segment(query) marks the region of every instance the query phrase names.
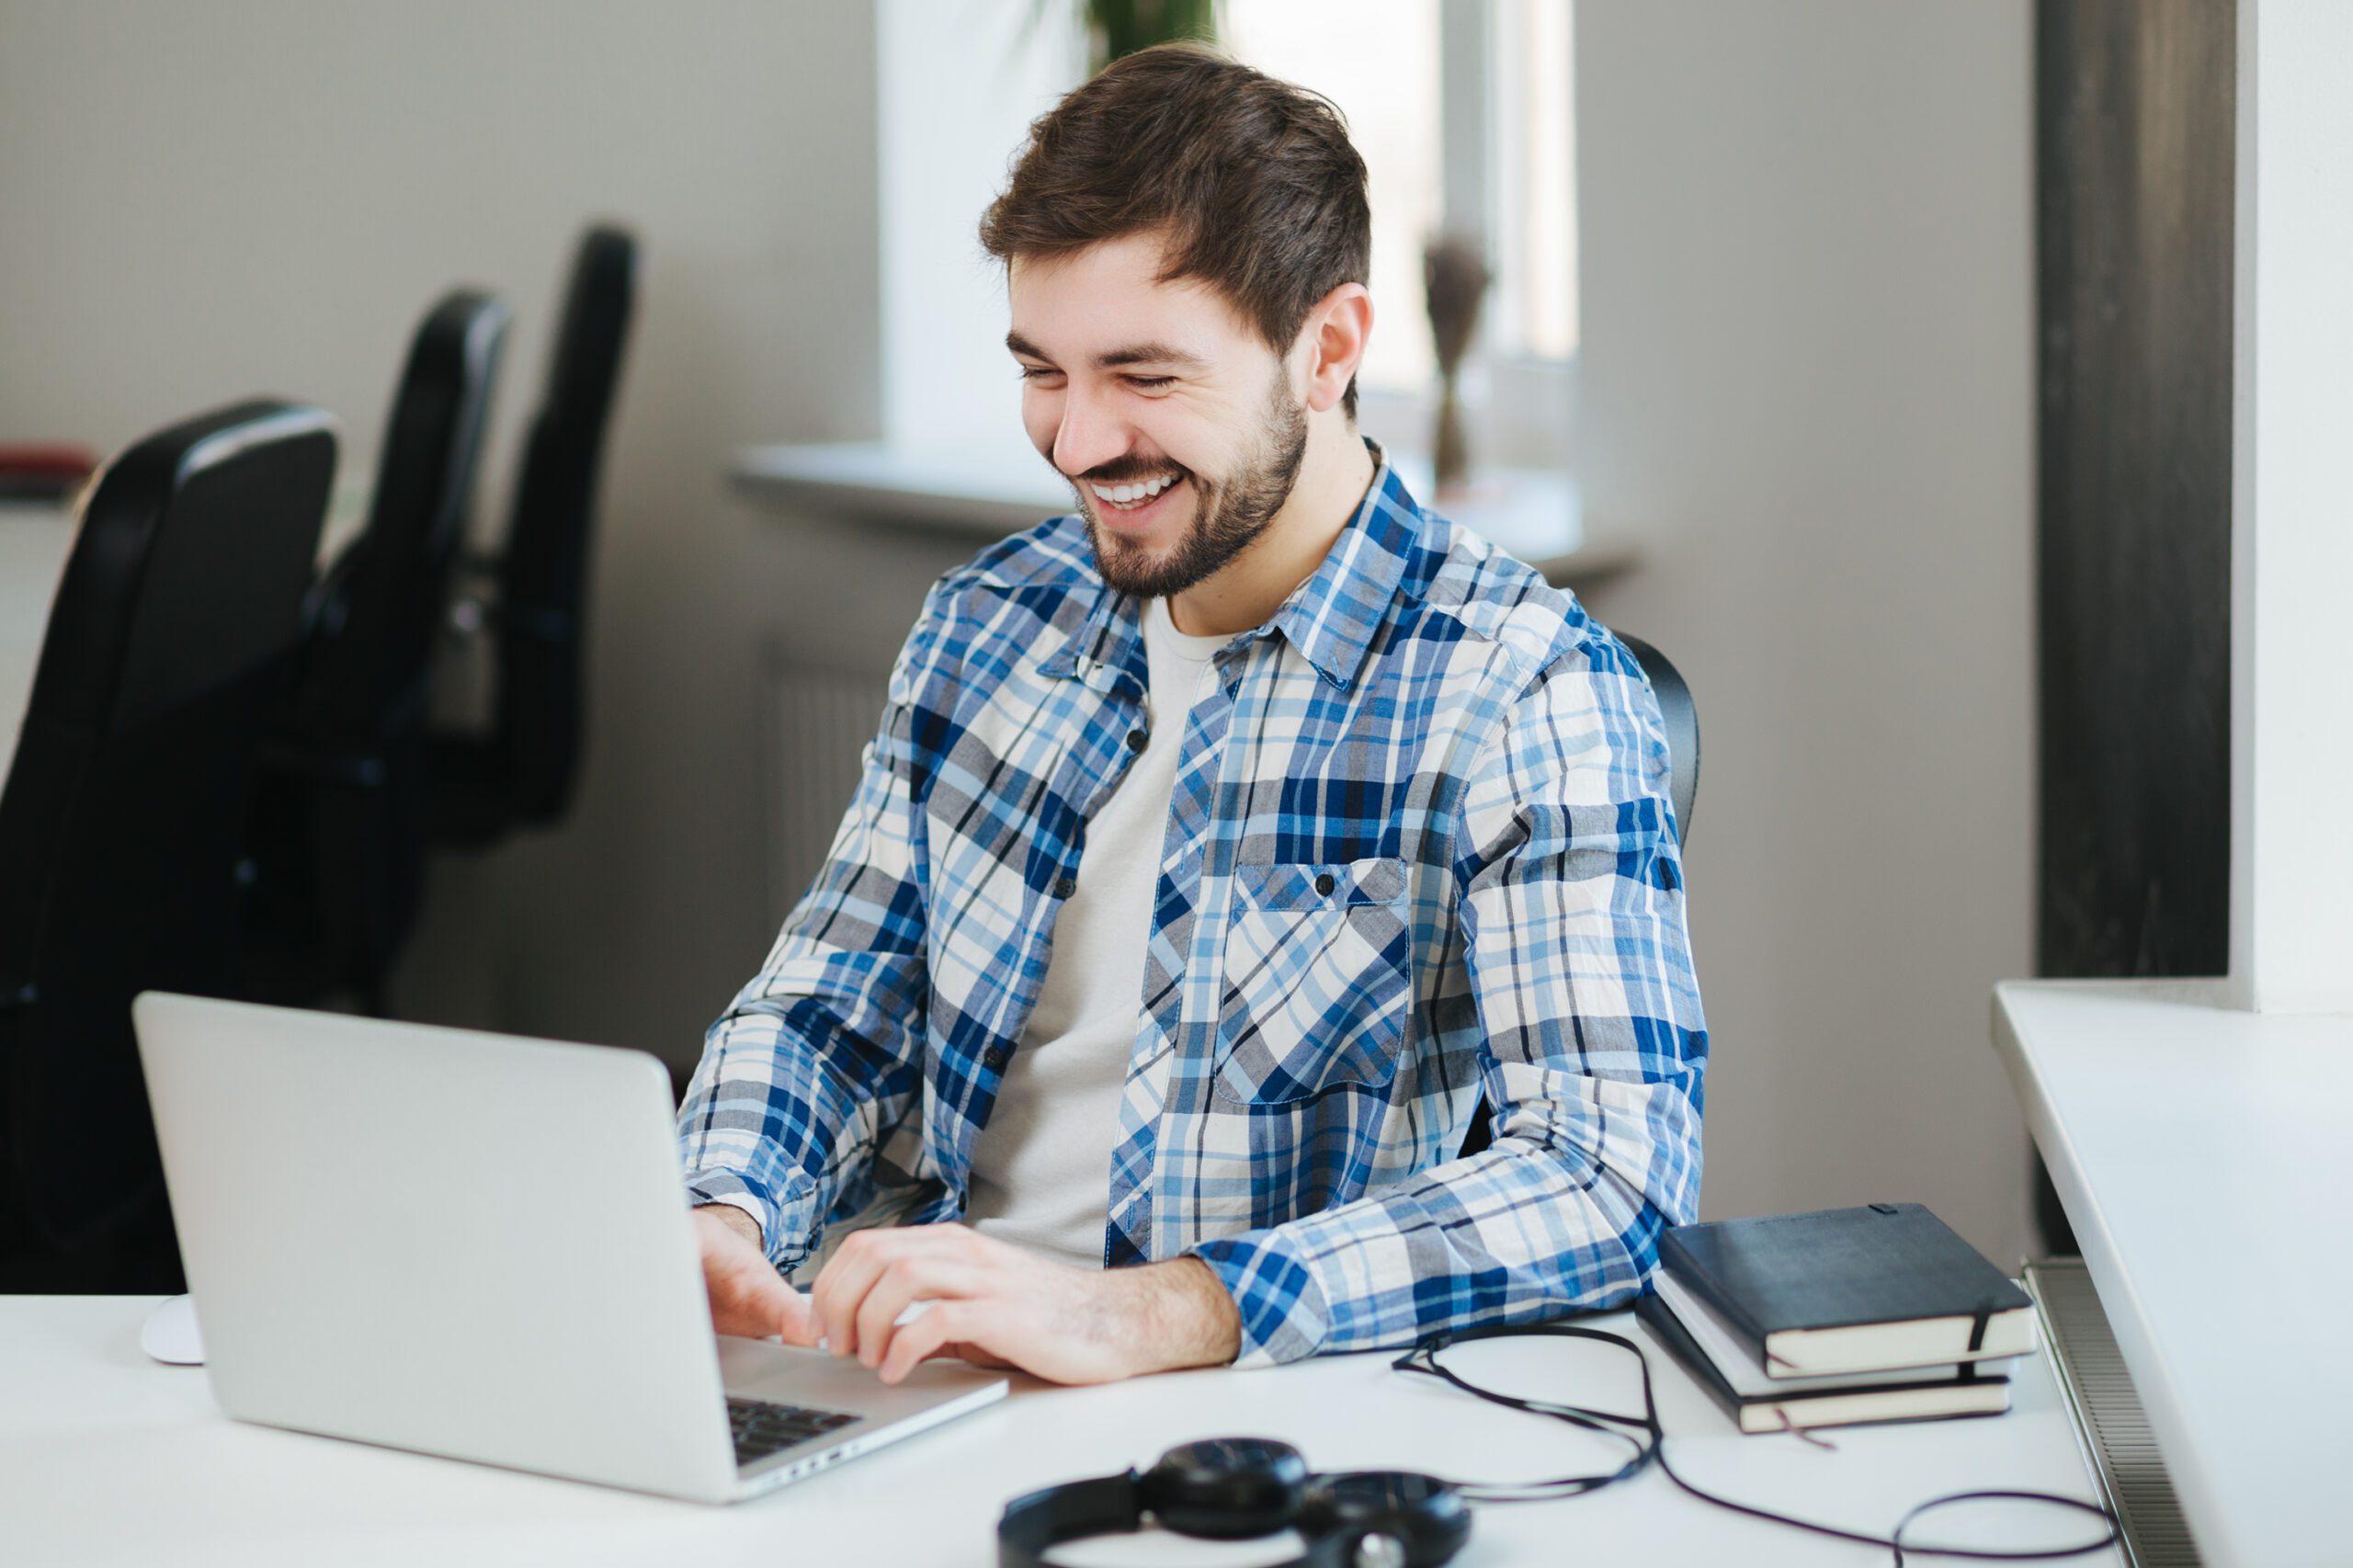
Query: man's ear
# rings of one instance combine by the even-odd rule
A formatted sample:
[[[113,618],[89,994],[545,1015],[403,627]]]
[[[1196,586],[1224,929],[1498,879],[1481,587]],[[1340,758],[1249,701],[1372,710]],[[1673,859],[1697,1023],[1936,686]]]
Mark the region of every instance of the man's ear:
[[[1360,365],[1372,327],[1373,307],[1366,288],[1352,281],[1336,287],[1312,307],[1301,330],[1309,378],[1304,400],[1309,410],[1320,413],[1338,405]]]

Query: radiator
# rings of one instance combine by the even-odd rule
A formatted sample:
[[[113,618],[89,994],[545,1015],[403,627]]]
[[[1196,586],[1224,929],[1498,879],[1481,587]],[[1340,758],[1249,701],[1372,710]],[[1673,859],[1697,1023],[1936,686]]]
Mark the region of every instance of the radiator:
[[[2097,1479],[2104,1502],[2118,1517],[2125,1559],[2134,1568],[2198,1568],[2200,1561],[2147,1418],[2085,1266],[2079,1259],[2064,1258],[2027,1264],[2024,1271],[2030,1295],[2034,1296],[2063,1392]]]
[[[887,698],[887,671],[858,672],[812,665],[771,646],[764,654],[763,794],[771,924],[780,924],[816,876],[858,780],[863,749],[875,733]]]

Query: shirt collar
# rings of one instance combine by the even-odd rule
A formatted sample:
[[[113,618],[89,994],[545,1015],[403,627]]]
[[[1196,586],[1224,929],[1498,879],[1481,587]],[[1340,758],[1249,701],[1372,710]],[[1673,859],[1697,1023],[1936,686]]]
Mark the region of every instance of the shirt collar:
[[[1366,439],[1377,469],[1363,500],[1314,573],[1296,588],[1266,625],[1238,635],[1241,640],[1279,631],[1329,683],[1344,691],[1352,686],[1377,635],[1389,614],[1421,529],[1422,511],[1377,443]],[[1142,665],[1139,606],[1131,598],[1096,580],[1094,602],[1077,632],[1040,665],[1048,676],[1077,675],[1080,659],[1108,673]]]
[[[1360,506],[1315,572],[1289,597],[1267,625],[1282,633],[1328,682],[1344,691],[1352,686],[1377,634],[1387,620],[1412,551],[1421,534],[1421,510],[1377,444],[1368,441],[1377,470]]]

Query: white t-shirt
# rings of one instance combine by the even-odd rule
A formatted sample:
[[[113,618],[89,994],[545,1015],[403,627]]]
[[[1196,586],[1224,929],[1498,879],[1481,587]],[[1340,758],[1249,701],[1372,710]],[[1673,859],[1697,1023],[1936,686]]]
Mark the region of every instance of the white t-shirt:
[[[966,1221],[983,1233],[1086,1267],[1103,1266],[1108,1215],[1111,1154],[1118,1138],[1120,1104],[1138,1028],[1151,912],[1187,717],[1212,657],[1231,638],[1185,635],[1175,629],[1165,598],[1145,605],[1142,623],[1150,668],[1146,746],[1088,824],[1075,886],[1058,915],[1039,1002],[1004,1075],[988,1123],[974,1141]]]

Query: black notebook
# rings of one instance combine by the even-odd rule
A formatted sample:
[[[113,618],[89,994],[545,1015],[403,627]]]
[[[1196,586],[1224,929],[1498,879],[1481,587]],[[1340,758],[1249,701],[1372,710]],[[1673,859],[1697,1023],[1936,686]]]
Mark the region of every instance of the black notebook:
[[[1908,1367],[1945,1366],[2023,1354],[2036,1344],[2031,1301],[1998,1269],[1919,1204],[1877,1204],[1858,1208],[1671,1227],[1660,1239],[1660,1265],[1717,1313],[1773,1378],[1812,1377]]]
[[[1646,1294],[1636,1302],[1636,1313],[1652,1334],[1716,1400],[1744,1433],[1758,1434],[1859,1424],[1941,1419],[2003,1413],[2010,1406],[2008,1379],[2001,1372],[1983,1373],[1975,1363],[1857,1377],[1769,1380],[1749,1368],[1719,1368],[1662,1296]]]

